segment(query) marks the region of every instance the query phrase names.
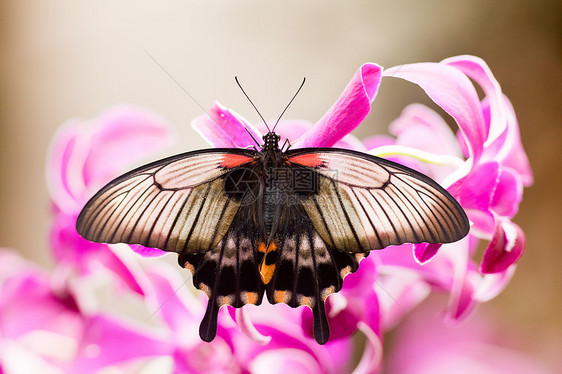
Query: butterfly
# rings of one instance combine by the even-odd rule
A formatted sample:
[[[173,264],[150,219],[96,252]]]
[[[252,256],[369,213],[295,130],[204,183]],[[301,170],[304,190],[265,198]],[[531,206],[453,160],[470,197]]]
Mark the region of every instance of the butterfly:
[[[467,216],[457,201],[435,181],[412,169],[388,160],[352,150],[331,148],[284,149],[279,147],[280,137],[273,129],[264,135],[260,149],[224,148],[198,150],[169,157],[135,169],[111,181],[91,198],[78,217],[76,227],[79,234],[92,242],[137,244],[177,253],[179,265],[192,271],[194,286],[206,293],[209,300],[199,331],[201,339],[208,342],[216,337],[218,309],[226,304],[238,308],[248,304],[260,305],[265,295],[270,303],[285,303],[292,307],[307,306],[313,311],[313,335],[319,344],[327,343],[329,336],[329,327],[325,309],[326,296],[341,290],[345,276],[356,271],[360,262],[370,251],[404,243],[447,243],[457,241],[467,235],[469,228]]]

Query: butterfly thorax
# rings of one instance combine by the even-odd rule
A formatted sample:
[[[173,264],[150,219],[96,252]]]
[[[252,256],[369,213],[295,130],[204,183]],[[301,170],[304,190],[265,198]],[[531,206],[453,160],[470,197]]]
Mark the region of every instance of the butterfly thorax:
[[[264,143],[261,150],[263,152],[279,151],[279,144],[280,136],[277,134],[273,132],[269,132],[263,136],[263,139]]]

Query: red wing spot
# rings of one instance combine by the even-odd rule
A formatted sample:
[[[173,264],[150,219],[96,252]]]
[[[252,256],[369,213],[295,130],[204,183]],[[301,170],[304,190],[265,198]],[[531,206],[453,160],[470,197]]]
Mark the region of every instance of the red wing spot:
[[[289,158],[288,161],[294,163],[304,166],[311,167],[317,167],[322,165],[323,161],[320,155],[315,153],[309,153],[305,154],[299,155]]]
[[[221,166],[225,168],[233,168],[249,162],[254,160],[253,159],[252,157],[234,154],[225,154],[221,162]]]

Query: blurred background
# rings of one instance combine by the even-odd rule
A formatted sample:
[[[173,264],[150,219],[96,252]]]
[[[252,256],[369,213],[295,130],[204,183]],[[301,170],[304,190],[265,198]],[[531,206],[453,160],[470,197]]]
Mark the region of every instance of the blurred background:
[[[513,103],[520,123],[522,140],[535,174],[535,185],[526,190],[519,214],[514,218],[527,234],[527,250],[510,285],[499,297],[479,309],[492,311],[520,333],[523,348],[542,360],[553,362],[562,350],[562,247],[559,235],[562,227],[562,155],[562,2],[521,0],[504,1],[462,0],[453,2],[433,1],[325,1],[321,3],[293,1],[272,2],[266,6],[263,1],[100,1],[90,2],[22,0],[1,1],[0,44],[0,153],[0,245],[17,249],[28,258],[48,267],[51,263],[46,241],[49,223],[49,208],[45,176],[45,160],[49,142],[58,126],[70,118],[94,118],[109,106],[122,103],[136,104],[157,112],[175,127],[181,142],[158,157],[207,146],[188,124],[216,99],[256,123],[258,117],[233,81],[236,74],[266,119],[277,117],[305,76],[308,82],[284,118],[300,118],[314,122],[323,115],[361,64],[370,60],[386,67],[413,62],[436,61],[459,54],[473,54],[485,59]],[[368,119],[354,133],[360,138],[386,131],[387,126],[411,101],[431,104],[419,88],[398,80],[385,80]],[[157,60],[198,102],[191,100],[150,56]]]

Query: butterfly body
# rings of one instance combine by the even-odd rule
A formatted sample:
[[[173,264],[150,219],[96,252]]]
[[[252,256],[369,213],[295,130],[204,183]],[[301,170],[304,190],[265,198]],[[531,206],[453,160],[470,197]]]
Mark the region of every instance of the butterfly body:
[[[327,296],[342,289],[344,276],[358,270],[359,262],[371,250],[404,243],[444,243],[458,240],[466,235],[469,227],[467,217],[458,203],[437,183],[420,173],[396,163],[358,152],[331,148],[308,148],[283,151],[279,146],[279,135],[269,131],[263,138],[261,150],[228,148],[189,152],[151,163],[119,177],[100,190],[86,205],[77,220],[77,231],[87,239],[98,242],[139,244],[179,253],[179,264],[193,272],[193,284],[209,296],[207,310],[200,327],[200,337],[208,342],[216,336],[218,309],[225,304],[240,307],[248,304],[260,305],[265,294],[270,303],[285,303],[292,307],[307,306],[313,310],[315,339],[322,344],[328,340],[329,330],[324,304]]]

